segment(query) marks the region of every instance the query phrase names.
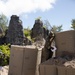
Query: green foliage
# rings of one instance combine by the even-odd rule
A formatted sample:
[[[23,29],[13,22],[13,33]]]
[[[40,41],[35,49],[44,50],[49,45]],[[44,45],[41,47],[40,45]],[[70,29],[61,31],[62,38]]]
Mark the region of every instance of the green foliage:
[[[48,20],[44,20],[43,23],[43,27],[46,29],[51,30],[52,27],[51,26]]]
[[[40,16],[35,19],[36,20],[40,20],[42,18]]]
[[[60,32],[64,29],[62,29],[62,25],[58,26],[53,25],[55,26],[53,26],[53,31],[56,32]]]
[[[62,27],[62,25],[58,26],[57,27],[57,31],[59,32],[63,30]]]
[[[72,25],[71,23],[72,27],[70,28],[73,28],[75,31],[75,19],[72,19]]]
[[[26,37],[29,36],[30,36],[30,30],[28,30],[24,29],[24,33]]]
[[[8,65],[9,63],[10,51],[9,45],[0,45],[0,66]]]
[[[30,31],[29,27],[26,29],[24,29],[24,34],[30,41],[31,39],[31,29]]]
[[[30,36],[31,31],[28,27],[27,29],[24,29],[24,35],[27,36],[25,37]]]

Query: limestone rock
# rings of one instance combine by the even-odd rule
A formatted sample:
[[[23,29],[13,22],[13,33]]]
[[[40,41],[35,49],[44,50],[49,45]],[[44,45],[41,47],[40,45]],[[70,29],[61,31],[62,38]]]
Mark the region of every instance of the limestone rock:
[[[24,41],[24,39],[23,28],[22,23],[18,16],[14,15],[12,15],[11,18],[9,25],[8,31],[6,37],[6,42],[11,44],[18,45],[22,45]]]
[[[43,26],[42,20],[41,22],[39,18],[38,20],[35,20],[35,23],[32,29],[31,38],[35,38],[39,36],[40,38],[40,39],[44,37],[44,33]]]
[[[41,40],[45,39],[45,41],[49,33],[49,30],[43,27],[43,22],[39,19],[37,19],[37,21],[36,19],[33,27],[31,31],[32,31],[31,34],[31,38],[34,38],[34,41]]]

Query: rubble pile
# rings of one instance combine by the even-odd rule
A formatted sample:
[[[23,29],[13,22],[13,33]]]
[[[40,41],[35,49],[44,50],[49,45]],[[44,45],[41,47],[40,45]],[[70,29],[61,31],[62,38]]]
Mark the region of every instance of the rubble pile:
[[[55,65],[68,67],[71,68],[69,67],[74,68],[75,68],[75,58],[70,58],[69,56],[67,57],[62,58],[64,57],[55,57],[48,60],[50,64]]]
[[[74,68],[75,70],[75,59],[73,59],[73,60],[65,62],[64,65],[65,66],[69,68]]]

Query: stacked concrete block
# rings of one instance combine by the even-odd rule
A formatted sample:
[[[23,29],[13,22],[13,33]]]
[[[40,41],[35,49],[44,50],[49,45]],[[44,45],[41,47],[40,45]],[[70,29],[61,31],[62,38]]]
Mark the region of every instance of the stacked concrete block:
[[[41,59],[41,57],[38,59],[38,55],[37,55],[39,50],[34,46],[22,46],[12,45],[11,48],[10,60],[9,69],[9,75],[35,75],[36,71],[36,67],[40,64],[38,63],[37,65],[37,60],[42,60]],[[41,51],[40,50],[40,52],[41,52]]]

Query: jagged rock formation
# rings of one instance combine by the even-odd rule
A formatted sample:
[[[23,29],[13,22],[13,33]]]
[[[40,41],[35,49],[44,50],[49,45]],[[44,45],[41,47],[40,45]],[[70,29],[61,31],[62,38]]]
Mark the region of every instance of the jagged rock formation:
[[[31,38],[34,38],[35,40],[39,40],[44,38],[45,40],[47,38],[49,31],[43,27],[43,22],[39,19],[38,19],[34,21],[36,22],[35,23],[32,29],[31,36]]]
[[[43,28],[44,32],[44,39],[48,39],[47,38],[49,34],[49,30],[45,28]]]
[[[6,37],[6,42],[11,44],[18,45],[22,45],[24,43],[24,39],[23,28],[22,23],[18,16],[14,15],[12,15],[11,18],[9,25],[9,26]]]
[[[41,22],[39,18],[38,20],[35,20],[35,23],[32,29],[31,38],[33,38],[37,39],[37,37],[40,37],[40,39],[44,37],[44,33],[43,26],[42,20]]]

